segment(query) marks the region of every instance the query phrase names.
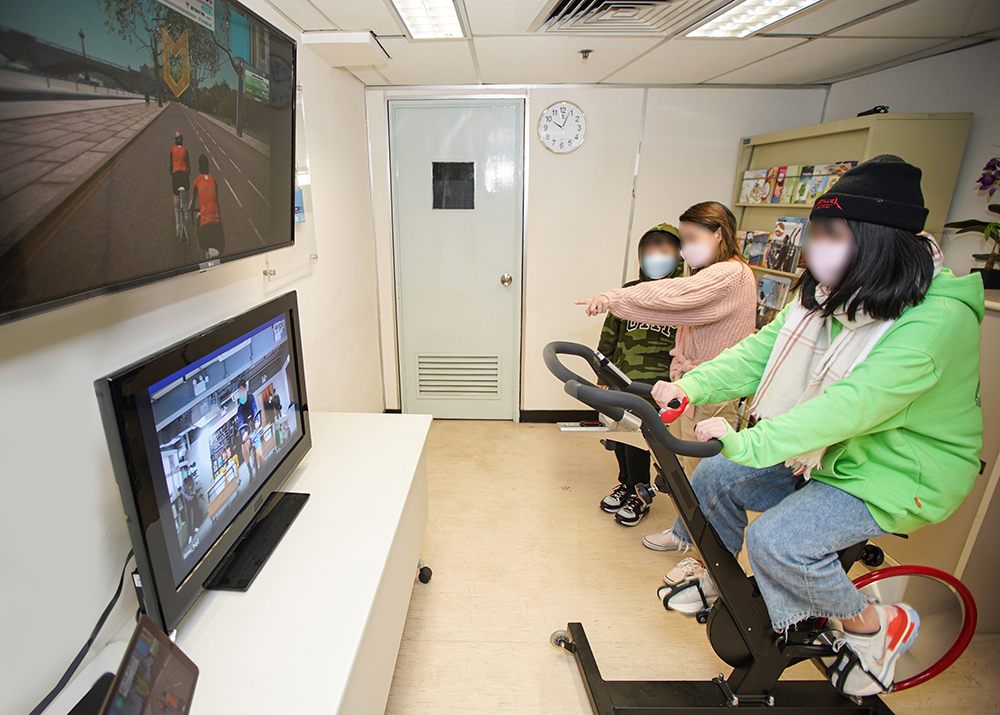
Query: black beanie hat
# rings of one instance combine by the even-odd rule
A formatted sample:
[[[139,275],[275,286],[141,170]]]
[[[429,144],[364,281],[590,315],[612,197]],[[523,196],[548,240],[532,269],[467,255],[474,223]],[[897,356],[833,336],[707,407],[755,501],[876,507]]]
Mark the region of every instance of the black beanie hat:
[[[898,228],[917,233],[923,230],[928,213],[920,187],[921,170],[895,155],[883,154],[862,163],[846,172],[832,188],[817,199],[810,214],[811,219],[819,216],[842,218]]]

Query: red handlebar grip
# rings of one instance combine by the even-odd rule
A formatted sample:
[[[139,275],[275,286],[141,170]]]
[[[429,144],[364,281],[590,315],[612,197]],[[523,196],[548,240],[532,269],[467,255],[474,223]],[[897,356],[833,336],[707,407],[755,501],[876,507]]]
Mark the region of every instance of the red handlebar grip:
[[[681,399],[679,407],[673,408],[668,407],[661,410],[659,414],[662,420],[666,424],[670,424],[680,417],[686,409],[690,402],[689,398],[686,396]]]

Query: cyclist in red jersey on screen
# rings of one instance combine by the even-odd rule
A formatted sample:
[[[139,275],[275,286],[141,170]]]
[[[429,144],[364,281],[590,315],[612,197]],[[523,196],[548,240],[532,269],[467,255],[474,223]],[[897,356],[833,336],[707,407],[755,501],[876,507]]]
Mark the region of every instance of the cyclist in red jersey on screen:
[[[181,189],[188,190],[190,185],[190,166],[188,150],[183,146],[183,135],[178,130],[174,137],[174,144],[170,149],[170,171],[172,179],[172,189],[174,196],[175,232],[180,235],[182,228],[181,201],[178,194]]]
[[[197,201],[199,213],[199,220],[198,239],[207,261],[213,259],[221,255],[224,249],[224,234],[221,219],[221,212],[216,181],[209,173],[209,160],[206,155],[200,154],[198,162],[199,174],[194,181],[191,194],[191,203],[189,207],[189,213]]]

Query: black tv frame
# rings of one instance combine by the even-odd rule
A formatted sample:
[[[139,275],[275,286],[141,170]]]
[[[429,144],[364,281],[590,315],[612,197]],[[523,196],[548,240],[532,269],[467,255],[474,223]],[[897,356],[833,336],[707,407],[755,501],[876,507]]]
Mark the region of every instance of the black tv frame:
[[[0,311],[0,326],[37,314],[63,307],[95,297],[125,291],[195,271],[204,272],[219,265],[292,246],[295,242],[294,211],[290,210],[287,218],[291,240],[277,243],[230,255],[166,270],[113,283],[66,296],[5,312]],[[248,15],[267,27],[269,32],[290,43],[292,60],[291,64],[293,93],[290,102],[290,136],[288,181],[289,185],[289,208],[293,209],[295,204],[295,149],[296,145],[298,69],[297,56],[298,45],[296,41],[238,0],[229,0]],[[65,199],[65,204],[88,188],[86,183]]]
[[[118,486],[141,581],[145,613],[165,632],[171,632],[222,568],[252,531],[261,509],[273,501],[270,497],[284,495],[279,490],[311,448],[312,438],[303,362],[298,303],[295,291],[291,291],[235,317],[215,325],[142,360],[94,382],[116,481]],[[147,448],[159,451],[159,443],[147,445],[135,398],[151,386],[282,314],[288,315],[290,352],[296,367],[299,419],[302,434],[255,493],[249,499],[179,586],[175,587],[152,480]]]

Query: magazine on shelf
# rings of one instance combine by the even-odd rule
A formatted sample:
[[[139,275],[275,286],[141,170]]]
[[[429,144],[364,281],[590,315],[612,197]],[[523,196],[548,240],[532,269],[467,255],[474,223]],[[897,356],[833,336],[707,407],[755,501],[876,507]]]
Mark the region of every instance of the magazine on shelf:
[[[756,329],[760,329],[764,327],[775,318],[779,311],[776,309],[768,308],[764,305],[758,304],[756,314]]]
[[[787,276],[769,275],[763,275],[758,278],[758,305],[762,305],[767,308],[779,310],[784,306],[784,302],[791,284],[791,278]]]
[[[767,268],[790,273],[794,271],[798,263],[800,249],[807,219],[803,217],[779,217],[776,222],[774,230],[770,233],[763,263]]]
[[[765,254],[769,235],[768,232],[752,232],[748,231],[744,241],[743,255],[748,264],[760,266],[764,265]]]

